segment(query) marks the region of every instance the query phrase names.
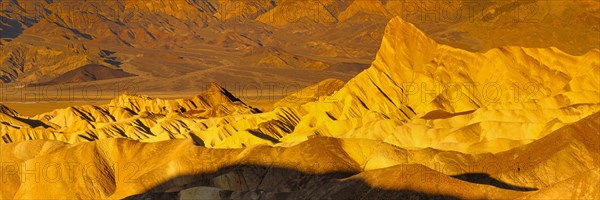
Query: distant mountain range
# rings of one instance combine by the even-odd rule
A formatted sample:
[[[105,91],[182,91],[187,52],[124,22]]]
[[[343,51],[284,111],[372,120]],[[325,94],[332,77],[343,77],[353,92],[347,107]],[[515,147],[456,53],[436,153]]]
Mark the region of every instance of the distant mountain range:
[[[250,84],[267,80],[287,84],[311,85],[327,78],[336,78],[347,81],[357,73],[357,67],[364,70],[375,56],[386,24],[393,16],[399,16],[415,25],[437,42],[464,49],[482,52],[499,46],[554,47],[571,54],[581,55],[594,48],[598,48],[600,28],[596,22],[600,19],[598,1],[439,1],[331,0],[323,1],[267,0],[235,1],[228,0],[126,1],[60,1],[54,0],[36,1],[2,0],[0,31],[0,80],[6,84],[32,85],[49,82],[64,83],[73,81],[59,79],[69,76],[65,74],[89,64],[101,65],[135,75],[125,79],[149,91],[197,91],[199,78],[205,84],[211,82]],[[123,76],[108,76],[97,84],[109,86]],[[252,78],[245,77],[249,68],[272,68],[276,70],[254,70]],[[80,79],[80,83],[96,79]],[[349,66],[347,71],[342,65]]]

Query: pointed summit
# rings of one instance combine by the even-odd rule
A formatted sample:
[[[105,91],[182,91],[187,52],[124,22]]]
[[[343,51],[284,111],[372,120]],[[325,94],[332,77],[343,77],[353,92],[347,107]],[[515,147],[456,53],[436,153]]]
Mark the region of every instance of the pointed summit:
[[[424,50],[434,48],[436,47],[437,43],[418,28],[415,25],[404,20],[400,17],[394,17],[388,24],[385,31],[384,35],[384,39],[392,39],[397,43],[402,42],[397,47],[407,47],[407,49],[418,50]]]
[[[219,85],[219,84],[215,82],[211,82],[211,87],[204,93],[199,96],[205,97],[204,98],[208,101],[209,101],[211,105],[215,105],[226,102],[232,102],[241,101],[224,88]]]
[[[376,60],[385,61],[400,61],[407,66],[419,66],[431,60],[435,54],[438,46],[436,42],[412,24],[403,20],[399,17],[394,17],[388,24],[386,28],[380,49],[377,55],[378,59]],[[392,69],[382,68],[386,71],[388,71]]]
[[[210,88],[204,92],[189,99],[185,99],[177,100],[178,104],[186,111],[184,112],[190,114],[199,113],[201,110],[203,114],[197,115],[203,117],[211,117],[224,116],[229,115],[233,113],[256,113],[260,112],[260,111],[247,105],[224,88],[219,85],[218,83],[212,82]]]

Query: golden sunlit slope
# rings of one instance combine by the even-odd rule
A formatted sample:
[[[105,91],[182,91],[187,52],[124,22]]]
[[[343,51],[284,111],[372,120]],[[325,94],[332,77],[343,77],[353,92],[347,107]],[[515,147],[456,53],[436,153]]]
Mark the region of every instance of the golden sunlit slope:
[[[343,87],[345,83],[343,81],[336,79],[326,79],[316,84],[303,89],[295,93],[289,95],[274,104],[274,107],[288,107],[299,106],[304,104],[310,102],[318,101],[321,97],[326,97],[332,94],[337,91]]]
[[[359,164],[345,153],[340,140],[320,138],[289,148],[275,148],[260,146],[244,149],[220,150],[194,146],[190,141],[177,140],[155,143],[138,143],[133,141],[112,139],[74,145],[68,145],[57,142],[30,141],[18,144],[2,145],[2,156],[7,163],[14,163],[12,167],[19,168],[37,164],[43,166],[53,163],[60,164],[71,163],[76,176],[71,176],[67,170],[53,171],[43,171],[48,173],[38,179],[3,170],[3,175],[12,181],[2,187],[2,198],[51,198],[60,196],[70,198],[122,198],[145,192],[173,192],[198,186],[205,186],[204,190],[226,190],[242,195],[256,192],[260,195],[276,194],[280,197],[299,195],[309,195],[308,191],[297,191],[300,185],[322,184],[326,186],[328,181],[337,182],[336,178],[341,178],[360,173]],[[491,198],[495,196],[508,195],[517,196],[517,192],[484,185],[478,185],[450,178],[442,174],[435,174],[455,181],[454,187],[460,185],[479,189],[482,194],[468,194],[464,191],[459,193],[467,197],[472,195]],[[456,195],[452,189],[437,191],[435,186],[426,184],[410,185],[397,184],[383,189],[396,190],[406,189],[419,193],[434,195]],[[86,166],[93,166],[102,172],[90,170],[88,176],[78,173]],[[41,188],[52,187],[52,192],[37,193]],[[356,188],[354,181],[348,180],[348,188]],[[413,166],[414,169],[427,170],[422,166]],[[407,171],[408,175],[419,176],[413,172]],[[324,194],[314,193],[315,199]],[[29,149],[26,151],[19,151],[20,148]],[[360,176],[371,177],[368,173]],[[45,177],[55,177],[51,181]],[[307,188],[321,190],[326,188]],[[160,156],[153,154],[160,151]],[[198,195],[209,195],[203,192]],[[331,189],[336,187],[325,187]]]
[[[75,106],[57,110],[32,117],[25,117],[17,119],[18,115],[15,111],[3,106],[3,123],[0,127],[4,129],[2,136],[4,142],[15,142],[23,140],[48,139],[67,141],[73,142],[115,137],[136,138],[142,140],[165,140],[177,138],[187,138],[191,132],[195,132],[196,127],[188,127],[185,122],[192,124],[207,118],[214,118],[242,114],[259,113],[260,111],[245,104],[217,84],[213,84],[211,88],[202,94],[186,99],[167,100],[150,98],[151,97],[124,94],[116,98],[106,105],[96,106],[87,105],[81,106]],[[215,120],[203,120],[210,124],[216,124]],[[176,136],[179,134],[187,134],[184,136]],[[193,126],[201,126],[199,123]]]
[[[371,66],[346,83],[329,79],[287,97],[305,99],[303,92],[328,87],[323,93],[316,92],[311,101],[303,104],[281,105],[269,112],[261,113],[216,84],[204,93],[191,98],[168,100],[124,94],[101,106],[75,106],[30,117],[22,116],[3,105],[1,110],[2,160],[10,166],[2,168],[8,180],[2,188],[2,198],[36,198],[54,196],[78,198],[232,198],[242,199],[263,197],[269,199],[296,198],[333,199],[358,197],[389,198],[425,197],[478,199],[519,198],[527,199],[550,198],[563,193],[573,198],[599,198],[595,185],[600,156],[600,50],[595,49],[577,57],[555,48],[528,48],[513,46],[495,48],[485,52],[473,52],[437,43],[414,25],[397,17],[389,22],[378,53]],[[29,181],[32,175],[17,170],[50,163],[90,165],[103,170],[90,181],[85,173],[73,181],[66,170],[58,171],[42,170],[47,176],[40,175],[40,181]],[[50,193],[27,192],[50,187],[57,188]],[[132,164],[135,173],[127,175],[119,174],[128,169]],[[340,86],[332,90],[327,86]]]
[[[452,151],[441,151],[433,149],[407,150],[383,142],[363,139],[343,139],[316,137],[290,147],[253,146],[241,149],[212,149],[198,146],[191,140],[175,140],[153,143],[140,143],[135,141],[119,139],[109,139],[72,145],[56,141],[28,141],[0,146],[3,163],[2,174],[7,181],[1,189],[0,198],[54,198],[58,197],[77,198],[182,198],[240,199],[259,197],[268,199],[327,198],[339,199],[356,197],[375,198],[439,197],[444,198],[533,198],[551,195],[576,187],[584,191],[595,188],[594,179],[599,160],[598,133],[582,131],[599,126],[597,114],[525,146],[496,154],[464,154]],[[31,192],[51,187],[52,192]],[[586,193],[586,197],[597,198],[597,193]],[[576,186],[568,184],[576,181],[581,184]]]
[[[300,120],[293,133],[285,137],[280,141],[294,141],[309,135],[322,135],[338,137],[355,137],[377,139],[404,147],[419,148],[431,147],[464,152],[496,152],[506,150],[540,138],[562,126],[579,120],[599,110],[600,67],[599,50],[594,50],[582,56],[571,56],[556,49],[535,49],[515,47],[503,47],[483,53],[474,53],[437,44],[413,26],[397,17],[389,23],[380,51],[372,66],[352,79],[339,91],[327,98],[337,102],[315,102],[306,104],[295,112]]]
[[[397,17],[390,22],[377,57],[372,66],[352,79],[338,91],[331,95],[301,106],[279,107],[270,112],[251,116],[251,110],[236,102],[233,96],[216,85],[208,92],[220,95],[170,101],[154,100],[144,97],[120,96],[104,107],[87,106],[83,111],[77,108],[70,108],[39,115],[31,119],[45,126],[37,126],[35,130],[43,135],[25,137],[9,132],[4,134],[5,141],[20,141],[26,139],[56,138],[65,141],[91,140],[109,137],[126,137],[148,141],[166,140],[172,138],[197,137],[210,147],[239,147],[257,144],[295,143],[306,140],[309,136],[318,135],[346,138],[367,138],[383,141],[407,148],[433,148],[466,152],[500,152],[537,140],[562,127],[599,111],[599,50],[593,50],[582,56],[571,56],[555,48],[537,49],[514,47],[502,47],[483,53],[475,53],[438,44],[411,24]],[[226,100],[221,104],[210,103],[215,98]]]

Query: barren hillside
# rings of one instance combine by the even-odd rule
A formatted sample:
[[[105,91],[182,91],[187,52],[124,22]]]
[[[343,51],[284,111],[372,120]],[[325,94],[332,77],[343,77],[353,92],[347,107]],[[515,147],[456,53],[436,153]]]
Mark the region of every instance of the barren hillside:
[[[406,198],[429,199],[526,199],[551,198],[598,199],[600,194],[597,187],[600,150],[600,50],[595,48],[575,56],[556,47],[540,48],[509,46],[493,48],[483,52],[459,48],[439,42],[410,22],[394,16],[386,26],[376,57],[370,66],[346,82],[329,79],[306,88],[283,99],[270,111],[260,111],[215,82],[200,95],[177,99],[164,99],[125,93],[104,105],[73,106],[33,116],[24,116],[5,106],[0,108],[1,152],[3,182],[0,198],[92,198],[165,199],[397,199]],[[275,2],[242,14],[264,21],[269,14],[276,15],[287,2]],[[371,13],[365,4],[353,4],[342,12],[330,12],[318,17],[338,21],[348,20],[352,8]],[[287,53],[269,50],[262,53],[290,58]],[[302,23],[313,23],[310,17],[300,16]],[[272,26],[289,26],[281,21],[273,21]],[[331,9],[331,4],[321,2],[323,9]],[[217,14],[226,18],[235,16]]]

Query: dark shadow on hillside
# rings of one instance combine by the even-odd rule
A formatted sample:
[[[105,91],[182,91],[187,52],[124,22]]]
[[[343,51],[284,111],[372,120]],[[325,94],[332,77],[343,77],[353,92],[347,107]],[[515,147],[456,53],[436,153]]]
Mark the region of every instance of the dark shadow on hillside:
[[[458,199],[457,197],[441,194],[430,194],[422,192],[407,190],[392,190],[376,188],[361,180],[355,179],[344,181],[340,180],[356,174],[356,172],[342,170],[328,173],[314,174],[291,169],[268,166],[248,165],[237,165],[222,168],[213,173],[201,173],[176,177],[156,186],[144,193],[126,197],[125,199],[194,199]],[[196,169],[204,169],[201,165]]]
[[[117,52],[109,50],[103,49],[101,51],[100,49],[99,55],[104,58],[107,57],[108,57],[116,53]]]
[[[16,20],[7,18],[3,16],[0,16],[0,31],[0,38],[15,38],[22,34],[23,30],[24,32],[24,27]]]
[[[454,178],[473,183],[484,184],[493,186],[504,189],[519,191],[534,191],[538,190],[537,188],[533,188],[517,186],[506,183],[496,179],[492,177],[491,178],[489,174],[481,173],[467,173],[469,174],[464,174],[452,176]]]
[[[424,119],[428,120],[441,119],[446,119],[457,116],[470,114],[474,112],[474,110],[456,113],[452,113],[441,110],[435,110],[426,114],[421,118]]]
[[[196,146],[205,146],[205,143],[204,142],[200,137],[193,133],[189,133],[190,136]]]
[[[39,127],[48,128],[51,127],[41,121],[33,119],[30,119],[17,117],[16,119],[25,123],[28,124],[34,128]]]
[[[62,28],[66,29],[70,31],[75,35],[73,36],[77,36],[88,40],[92,40],[93,38],[93,36],[89,34],[81,32],[82,31],[69,27],[68,27],[60,23],[54,22],[52,23]],[[68,37],[67,39],[69,39]]]
[[[120,67],[123,63],[122,62],[110,59],[105,59],[104,62],[105,62],[116,67]]]
[[[277,139],[266,134],[265,134],[259,130],[253,129],[247,129],[248,132],[254,136],[255,136],[262,139],[268,140],[275,144],[279,143],[280,141]]]
[[[102,49],[98,54],[103,60],[105,62],[116,67],[120,67],[123,63],[123,62],[116,60],[119,58],[112,56],[117,52],[108,50]]]

